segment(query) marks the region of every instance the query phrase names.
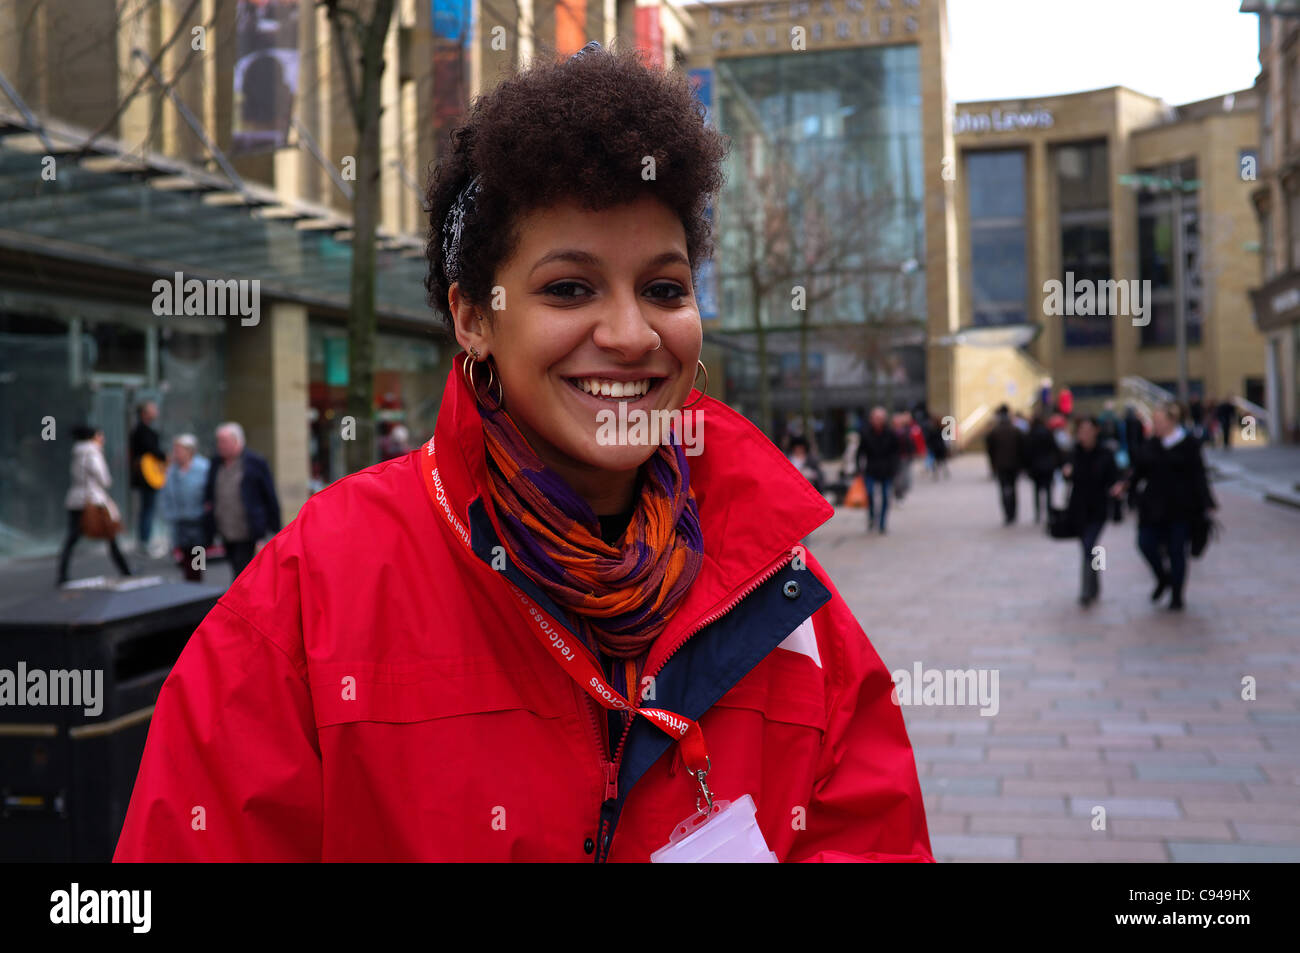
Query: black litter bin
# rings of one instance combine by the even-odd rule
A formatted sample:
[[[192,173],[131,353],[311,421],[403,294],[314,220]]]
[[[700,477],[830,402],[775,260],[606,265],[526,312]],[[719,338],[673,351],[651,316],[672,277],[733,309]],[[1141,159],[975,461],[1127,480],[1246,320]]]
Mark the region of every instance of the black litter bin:
[[[189,637],[225,589],[214,586],[148,577],[83,588],[65,589],[6,606],[0,622],[0,861],[110,861],[125,817],[157,695]],[[97,699],[80,698],[80,704],[53,704],[75,699],[79,688],[94,689],[95,679],[102,679]],[[93,699],[102,707],[97,713],[85,713]],[[34,696],[44,682],[45,698]]]

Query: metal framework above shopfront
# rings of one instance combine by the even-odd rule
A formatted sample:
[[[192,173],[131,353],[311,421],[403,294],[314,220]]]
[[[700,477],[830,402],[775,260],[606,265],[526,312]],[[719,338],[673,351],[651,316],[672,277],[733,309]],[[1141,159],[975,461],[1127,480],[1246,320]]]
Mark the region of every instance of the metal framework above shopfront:
[[[264,298],[302,303],[318,311],[342,315],[348,312],[351,259],[350,219],[324,206],[285,200],[270,189],[246,183],[239,189],[228,178],[155,153],[134,151],[104,136],[87,149],[88,132],[55,122],[37,126],[17,112],[0,107],[0,252],[25,253],[108,269],[143,279],[172,279],[177,272],[196,280],[259,280]],[[376,302],[380,319],[433,327],[436,320],[425,302],[423,238],[379,232],[376,250]]]

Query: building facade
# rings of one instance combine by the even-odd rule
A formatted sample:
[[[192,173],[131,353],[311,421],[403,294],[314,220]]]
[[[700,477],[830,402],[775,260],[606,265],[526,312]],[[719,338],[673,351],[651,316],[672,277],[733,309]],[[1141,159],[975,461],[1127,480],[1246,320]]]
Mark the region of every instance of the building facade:
[[[1084,408],[1099,409],[1106,399],[1122,399],[1125,380],[1141,380],[1178,395],[1181,375],[1177,325],[1181,307],[1186,329],[1186,385],[1189,397],[1264,399],[1262,340],[1252,321],[1248,295],[1258,264],[1248,198],[1254,185],[1246,176],[1257,142],[1257,100],[1250,90],[1176,108],[1121,86],[1067,95],[1012,101],[961,103],[955,109],[960,322],[963,328],[1025,327],[1028,353],[1057,388],[1068,385]],[[1060,307],[1076,287],[1122,282],[1133,299],[1111,302],[1119,307]]]
[[[715,3],[685,7],[692,21],[686,67],[717,128],[732,139],[726,186],[714,211],[718,247],[701,296],[706,335],[725,355],[728,400],[779,439],[809,418],[824,453],[838,453],[845,430],[860,425],[860,411],[877,402],[903,407],[925,402],[941,414],[956,407],[953,348],[928,345],[955,330],[952,209],[943,158],[951,154],[951,130],[945,83],[946,11],[944,0],[796,0],[782,3]]]
[[[1300,442],[1300,6],[1294,3],[1268,4],[1246,0],[1240,10],[1259,15],[1259,74],[1254,88],[1260,100],[1258,168],[1249,170],[1256,176],[1250,195],[1257,222],[1261,268],[1252,287],[1256,326],[1263,340],[1261,351],[1266,387],[1265,402],[1272,438]]]

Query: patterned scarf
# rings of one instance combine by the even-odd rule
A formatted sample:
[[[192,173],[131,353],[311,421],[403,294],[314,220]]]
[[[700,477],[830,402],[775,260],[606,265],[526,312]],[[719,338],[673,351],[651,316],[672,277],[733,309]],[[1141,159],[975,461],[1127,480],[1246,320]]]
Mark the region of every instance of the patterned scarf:
[[[702,561],[703,544],[696,501],[689,482],[689,467],[680,442],[661,445],[645,465],[640,496],[630,523],[618,545],[603,542],[598,519],[588,503],[540,460],[506,412],[485,407],[492,399],[480,384],[478,408],[483,421],[490,496],[503,536],[502,543],[513,562],[575,621],[588,644],[615,658],[634,659],[643,656],[667,623],[698,574]]]

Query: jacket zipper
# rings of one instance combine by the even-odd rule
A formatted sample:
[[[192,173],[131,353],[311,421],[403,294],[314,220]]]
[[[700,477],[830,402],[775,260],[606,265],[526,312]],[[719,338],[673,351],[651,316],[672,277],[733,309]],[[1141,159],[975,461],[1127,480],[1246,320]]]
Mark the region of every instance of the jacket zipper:
[[[747,586],[721,609],[711,614],[686,632],[648,676],[655,677],[666,665],[671,658],[687,641],[704,628],[720,619],[793,560],[794,556],[792,552],[781,557],[758,578]],[[623,750],[633,722],[629,721],[620,738],[612,760],[601,762],[606,771],[606,799],[617,796],[617,779],[623,754]],[[595,855],[598,862],[602,862],[608,855],[608,848],[603,847],[604,831],[600,829]],[[605,754],[605,745],[603,735],[601,741],[601,753]],[[587,696],[591,709],[596,707],[594,700]],[[640,690],[638,685],[635,690],[638,696]]]

